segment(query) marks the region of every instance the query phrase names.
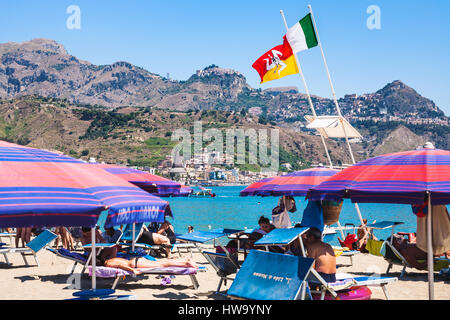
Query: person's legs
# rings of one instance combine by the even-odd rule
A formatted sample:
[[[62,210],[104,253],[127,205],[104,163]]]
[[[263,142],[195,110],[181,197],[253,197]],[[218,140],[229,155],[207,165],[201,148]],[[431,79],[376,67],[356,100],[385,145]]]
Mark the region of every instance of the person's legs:
[[[61,240],[60,227],[56,227],[55,230],[55,234],[58,236],[55,238],[55,242],[54,245],[55,249],[58,249],[59,243],[60,238]]]
[[[21,239],[22,247],[24,248],[26,244],[26,238],[27,228],[21,228]]]
[[[152,261],[144,258],[140,258],[137,262],[137,268],[151,268],[180,267],[197,268],[197,265],[190,259],[182,260],[160,261]],[[133,263],[136,263],[134,258],[133,260],[132,258]]]
[[[16,248],[19,247],[19,241],[21,237],[22,229],[23,228],[16,228],[15,244]]]
[[[26,243],[30,242],[31,238],[31,232],[32,228],[31,227],[27,227],[26,229],[25,227],[25,234],[24,239]]]
[[[113,258],[105,261],[104,266],[107,267],[113,268],[117,268],[132,272],[135,274],[141,274],[140,270],[134,268],[135,261],[134,260],[136,259],[126,260],[128,259],[118,258]]]

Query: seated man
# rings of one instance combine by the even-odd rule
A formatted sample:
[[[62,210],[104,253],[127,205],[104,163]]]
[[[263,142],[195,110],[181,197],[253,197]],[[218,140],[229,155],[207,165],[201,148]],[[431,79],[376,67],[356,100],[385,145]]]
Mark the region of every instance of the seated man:
[[[229,241],[226,247],[231,248],[237,248],[237,241],[239,241],[240,248],[251,249],[253,248],[253,243],[260,239],[269,232],[273,230],[271,226],[270,221],[269,219],[263,216],[261,216],[258,221],[260,228],[253,231],[252,233],[248,234],[248,239],[233,240]],[[242,232],[237,235],[241,235],[245,232]]]
[[[312,227],[306,232],[302,235],[303,242],[307,253],[307,257],[315,259],[313,267],[322,277],[325,281],[330,282],[336,282],[336,259],[333,248],[330,244],[322,242],[321,233],[319,229]]]
[[[109,227],[111,228],[105,228],[105,230],[102,235],[106,242],[109,243],[116,243],[119,239],[122,234],[122,232],[120,229],[116,229],[113,227]]]

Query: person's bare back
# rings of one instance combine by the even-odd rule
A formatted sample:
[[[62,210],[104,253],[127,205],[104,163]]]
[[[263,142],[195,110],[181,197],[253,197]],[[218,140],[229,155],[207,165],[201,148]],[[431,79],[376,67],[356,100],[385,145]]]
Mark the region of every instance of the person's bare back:
[[[332,247],[328,244],[321,241],[310,243],[307,247],[308,254],[306,255],[309,257],[315,259],[313,266],[316,271],[327,274],[336,274],[336,258]]]

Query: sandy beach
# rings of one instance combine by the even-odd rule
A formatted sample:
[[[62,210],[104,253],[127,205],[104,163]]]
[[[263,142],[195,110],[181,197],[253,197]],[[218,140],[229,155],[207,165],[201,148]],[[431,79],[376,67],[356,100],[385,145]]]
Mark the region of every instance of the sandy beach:
[[[39,266],[35,266],[32,256],[26,257],[32,266],[25,266],[21,255],[16,253],[7,255],[12,266],[7,266],[2,256],[0,264],[0,270],[2,286],[0,293],[0,300],[55,300],[70,299],[76,290],[67,283],[68,275],[73,265],[71,261],[58,257],[45,249],[38,253]],[[139,281],[127,280],[121,281],[116,289],[116,294],[130,294],[135,295],[137,300],[173,299],[178,300],[202,300],[206,299],[223,300],[223,296],[215,294],[219,279],[212,267],[200,253],[194,253],[193,258],[199,265],[208,267],[206,271],[197,273],[197,278],[200,285],[199,290],[194,290],[189,276],[177,276],[172,280],[172,284],[165,286],[161,285],[161,279],[157,279],[155,275],[151,275]],[[427,272],[413,269],[407,269],[407,276],[387,286],[389,297],[393,300],[428,300],[428,293]],[[387,263],[383,258],[366,254],[359,254],[353,258],[354,263],[351,267],[349,257],[337,257],[338,273],[349,273],[355,276],[383,275],[387,268]],[[441,300],[450,300],[450,283],[442,280],[435,276],[435,298]],[[384,293],[380,287],[371,287],[373,300],[385,300]],[[98,279],[97,288],[110,288],[114,279]],[[91,285],[91,279],[86,274],[81,277],[81,289],[89,289]],[[398,277],[401,270],[401,266],[394,266],[389,276]],[[226,286],[221,286],[224,292],[232,284],[228,282]],[[190,253],[182,253],[182,257],[190,257]],[[77,267],[78,272],[81,267]]]

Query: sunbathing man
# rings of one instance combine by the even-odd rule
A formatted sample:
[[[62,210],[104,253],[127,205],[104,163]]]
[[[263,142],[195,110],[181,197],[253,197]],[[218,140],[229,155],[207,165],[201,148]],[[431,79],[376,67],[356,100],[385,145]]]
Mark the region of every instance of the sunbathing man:
[[[305,246],[307,253],[307,257],[315,259],[313,267],[322,277],[325,281],[330,282],[336,282],[336,258],[334,252],[332,248],[329,244],[322,241],[321,233],[319,229],[312,227],[302,235],[303,242]]]
[[[132,272],[137,275],[142,273],[138,268],[154,268],[177,267],[199,268],[191,259],[166,261],[151,261],[145,258],[139,257],[129,260],[117,257],[117,250],[116,246],[111,248],[103,248],[95,261],[98,266],[102,266],[121,269]],[[82,241],[83,245],[91,243],[91,228],[82,227],[83,235]],[[96,241],[105,242],[98,229],[96,229]],[[91,249],[87,249],[88,252]]]
[[[144,230],[140,236],[137,241],[139,243],[144,243],[150,245],[158,245],[162,246],[165,250],[165,251],[167,258],[171,259],[172,258],[171,249],[172,247],[170,239],[166,236],[162,234],[165,230],[166,229],[161,228],[156,232],[151,232],[145,225],[143,226]]]

